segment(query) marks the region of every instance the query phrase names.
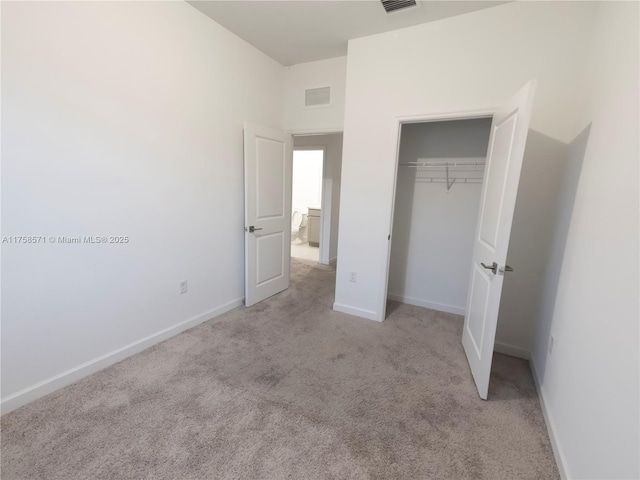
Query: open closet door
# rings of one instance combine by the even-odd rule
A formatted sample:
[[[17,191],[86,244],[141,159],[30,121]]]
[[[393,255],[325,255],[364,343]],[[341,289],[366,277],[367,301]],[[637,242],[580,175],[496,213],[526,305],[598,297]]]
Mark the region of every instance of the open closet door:
[[[244,130],[244,172],[245,194],[245,305],[250,306],[288,288],[290,272],[291,225],[292,140],[291,136],[279,131],[245,123]]]
[[[499,308],[505,271],[510,269],[505,265],[519,180],[530,119],[535,86],[535,81],[530,81],[505,105],[494,116],[492,124],[477,226],[474,244],[473,260],[462,340],[463,345],[480,397],[485,400],[488,395],[488,390]]]

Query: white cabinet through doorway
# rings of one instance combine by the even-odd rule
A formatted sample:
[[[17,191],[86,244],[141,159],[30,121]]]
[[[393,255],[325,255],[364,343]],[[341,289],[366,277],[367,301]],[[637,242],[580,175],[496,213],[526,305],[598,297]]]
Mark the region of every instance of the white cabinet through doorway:
[[[318,247],[320,240],[320,233],[321,223],[320,221],[321,209],[317,208],[308,208],[308,241],[309,245]]]

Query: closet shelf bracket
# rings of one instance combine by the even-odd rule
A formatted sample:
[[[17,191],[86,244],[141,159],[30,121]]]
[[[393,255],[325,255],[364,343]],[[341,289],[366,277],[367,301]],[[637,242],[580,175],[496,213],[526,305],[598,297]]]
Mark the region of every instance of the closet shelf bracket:
[[[456,179],[454,178],[450,180],[449,175],[449,167],[447,164],[446,169],[446,178],[447,192],[449,191]]]

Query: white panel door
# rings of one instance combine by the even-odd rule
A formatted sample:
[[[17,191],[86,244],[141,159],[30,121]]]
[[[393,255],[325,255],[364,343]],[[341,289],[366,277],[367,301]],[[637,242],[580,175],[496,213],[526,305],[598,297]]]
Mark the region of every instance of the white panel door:
[[[473,261],[462,340],[463,345],[480,397],[487,399],[490,374],[501,294],[506,266],[506,259],[523,157],[530,119],[535,86],[535,82],[531,81],[524,87],[499,111],[494,115],[491,131],[474,246]]]
[[[286,289],[289,285],[291,237],[291,192],[292,170],[292,141],[291,136],[279,131],[245,123],[244,130],[245,228],[245,305],[250,306]]]

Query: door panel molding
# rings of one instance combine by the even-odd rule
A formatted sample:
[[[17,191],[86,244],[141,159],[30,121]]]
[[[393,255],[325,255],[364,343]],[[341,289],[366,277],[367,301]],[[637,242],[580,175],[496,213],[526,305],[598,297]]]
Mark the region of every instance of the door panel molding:
[[[490,138],[476,231],[462,343],[479,395],[483,399],[487,398],[500,302],[514,210],[531,114],[536,81],[530,81],[494,115]],[[493,271],[480,265],[494,266]]]
[[[292,143],[292,137],[284,132],[263,127],[249,123],[244,124],[244,179],[245,201],[245,305],[250,306],[288,288],[290,273],[291,219]]]

